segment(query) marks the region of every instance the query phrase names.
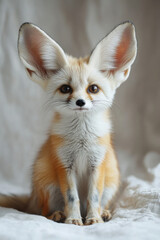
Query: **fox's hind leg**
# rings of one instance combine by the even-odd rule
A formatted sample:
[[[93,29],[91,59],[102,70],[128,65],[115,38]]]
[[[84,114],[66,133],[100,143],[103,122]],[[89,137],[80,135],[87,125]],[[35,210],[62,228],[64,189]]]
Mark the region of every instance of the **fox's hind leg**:
[[[116,192],[117,191],[116,186],[112,186],[108,187],[105,187],[103,193],[101,203],[101,216],[104,222],[106,222],[110,220],[112,216],[110,211],[109,209],[109,205],[113,198]]]
[[[64,202],[63,197],[59,188],[57,187],[52,184],[48,186],[39,187],[41,186],[35,187],[37,188],[33,190],[31,196],[27,210],[28,213],[38,214],[44,216],[57,222],[64,222],[64,220],[65,216],[63,212],[64,210]]]
[[[53,214],[48,217],[47,218],[56,222],[60,223],[64,223],[66,218],[65,214],[63,213],[65,212],[59,211],[55,211]]]
[[[120,176],[116,157],[113,149],[110,149],[106,156],[105,171],[105,176],[104,187],[101,202],[101,211],[102,215],[101,216],[104,222],[105,221],[109,221],[111,218],[112,217],[110,212],[109,209],[109,205],[112,203],[115,196],[118,190],[119,186],[119,180]]]

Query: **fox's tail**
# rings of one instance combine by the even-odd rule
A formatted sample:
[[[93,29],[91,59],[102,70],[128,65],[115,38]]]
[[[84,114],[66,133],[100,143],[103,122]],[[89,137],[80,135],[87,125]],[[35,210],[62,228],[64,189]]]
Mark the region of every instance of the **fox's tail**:
[[[28,195],[22,195],[18,196],[14,195],[7,196],[7,195],[0,194],[0,207],[13,208],[19,211],[28,212],[27,210],[30,198],[30,196]]]

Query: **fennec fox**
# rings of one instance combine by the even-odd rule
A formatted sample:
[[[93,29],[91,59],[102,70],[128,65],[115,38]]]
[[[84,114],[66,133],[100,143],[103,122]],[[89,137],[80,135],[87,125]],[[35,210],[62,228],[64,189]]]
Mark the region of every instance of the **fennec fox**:
[[[40,214],[56,221],[79,225],[86,225],[103,222],[108,220],[112,217],[109,211],[109,206],[119,187],[119,170],[117,161],[111,139],[111,135],[112,125],[110,117],[110,110],[116,90],[129,76],[130,70],[136,56],[137,46],[134,26],[129,22],[125,22],[117,27],[101,41],[97,45],[89,57],[77,59],[66,54],[60,46],[43,31],[35,25],[29,23],[25,23],[21,26],[19,31],[18,46],[19,56],[27,71],[30,78],[42,86],[45,92],[46,99],[53,114],[52,121],[47,141],[41,147],[33,166],[32,185],[32,191],[30,196],[24,196],[18,197],[1,195],[0,200],[0,205],[6,207],[12,207],[29,213]]]

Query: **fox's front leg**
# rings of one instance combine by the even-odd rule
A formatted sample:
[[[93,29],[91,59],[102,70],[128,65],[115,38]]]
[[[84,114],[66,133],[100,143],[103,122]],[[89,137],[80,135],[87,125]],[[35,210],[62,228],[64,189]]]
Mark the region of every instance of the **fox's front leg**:
[[[89,180],[89,184],[87,202],[87,214],[86,218],[85,225],[88,225],[96,223],[102,223],[103,221],[101,217],[101,205],[100,207],[101,200],[104,184],[104,170],[100,171],[98,167],[97,169],[92,170],[90,173]]]
[[[80,225],[83,225],[80,212],[80,203],[78,195],[76,180],[74,171],[70,170],[69,171],[63,170],[64,172],[63,177],[60,177],[59,180],[61,191],[63,195],[64,199],[65,206],[64,210],[66,218],[65,223]]]
[[[119,171],[116,157],[113,149],[111,148],[110,147],[110,151],[107,152],[103,161],[98,167],[91,172],[89,180],[89,181],[88,204],[86,222],[84,223],[87,225],[95,223],[99,223],[104,221],[108,221],[111,217],[111,215],[108,209],[109,204],[115,195],[118,189],[119,183]]]
[[[95,223],[98,223],[109,220],[111,217],[111,215],[108,209],[108,206],[118,189],[119,183],[119,172],[117,162],[113,149],[109,149],[111,150],[107,152],[103,161],[98,167],[91,171],[89,179],[89,187],[88,196],[87,203],[88,201],[87,211],[87,215],[85,223],[87,225]]]

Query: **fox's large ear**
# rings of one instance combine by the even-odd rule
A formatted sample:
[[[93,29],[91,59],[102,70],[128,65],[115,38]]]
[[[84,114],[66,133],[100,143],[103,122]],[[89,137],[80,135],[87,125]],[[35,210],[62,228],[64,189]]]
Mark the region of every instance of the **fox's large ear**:
[[[137,43],[135,33],[135,29],[133,25],[129,22],[125,22],[117,27],[96,46],[90,57],[89,64],[96,68],[103,73],[107,75],[108,74],[112,74],[115,86],[116,87],[117,87],[124,81],[128,78],[131,67],[135,59],[137,50]]]
[[[47,86],[47,81],[51,75],[55,73],[65,65],[67,64],[67,59],[65,54],[61,47],[44,32],[41,29],[34,25],[29,23],[24,23],[20,28],[19,32],[18,43],[18,49],[20,58],[22,61],[29,75],[32,80],[38,83],[43,87]]]

